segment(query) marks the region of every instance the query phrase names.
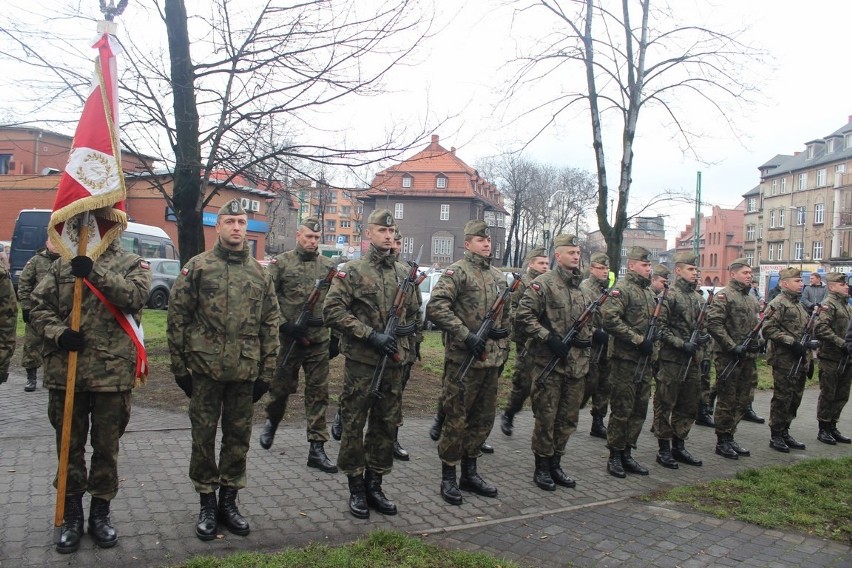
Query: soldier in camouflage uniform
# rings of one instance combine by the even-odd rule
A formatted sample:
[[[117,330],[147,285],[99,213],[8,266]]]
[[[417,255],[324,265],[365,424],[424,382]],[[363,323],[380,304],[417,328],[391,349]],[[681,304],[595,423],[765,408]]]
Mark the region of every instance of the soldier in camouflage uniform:
[[[717,439],[715,453],[729,459],[736,459],[740,456],[749,456],[750,452],[735,441],[734,436],[737,426],[753,397],[757,382],[756,357],[761,348],[758,341],[752,341],[746,351],[741,344],[757,323],[759,303],[749,292],[751,285],[752,271],[747,259],[738,257],[729,266],[729,284],[715,294],[714,302],[707,309],[706,326],[715,343],[715,366],[717,377],[717,401],[715,407],[714,420]],[[739,362],[724,381],[719,381],[719,377],[729,364],[733,364],[739,358]]]
[[[590,399],[592,403],[590,412],[592,417],[592,423],[590,431],[590,436],[607,439],[607,431],[604,421],[608,411],[610,392],[610,357],[608,351],[608,335],[597,321],[592,337],[592,360],[585,381],[585,389],[581,409]],[[590,298],[598,298],[603,291],[609,287],[609,258],[604,252],[597,252],[591,255],[590,261],[589,276],[581,282],[580,287]]]
[[[37,370],[42,364],[42,338],[37,335],[29,323],[32,304],[31,295],[36,286],[47,273],[53,262],[59,257],[52,243],[48,240],[45,247],[38,250],[34,256],[27,262],[20,275],[18,287],[18,297],[20,301],[23,320],[26,325],[21,362],[27,373],[27,378],[24,390],[28,392],[36,391]]]
[[[712,357],[714,350],[712,337],[708,332],[709,340],[704,344],[699,346],[697,356],[699,362],[700,378],[700,386],[699,405],[695,420],[695,424],[709,427],[716,427],[713,418],[713,412],[716,396],[715,384],[711,386],[711,376],[710,372],[712,363]],[[702,293],[700,289],[700,269],[696,274],[696,281],[694,285],[695,292],[699,301],[705,301]]]
[[[9,273],[4,268],[0,266],[0,385],[8,381],[8,371],[10,362],[16,346],[16,336],[17,313],[18,306],[14,290]]]
[[[399,287],[409,272],[391,252],[395,227],[393,216],[388,210],[374,210],[367,219],[366,238],[372,242],[366,255],[345,265],[334,280],[325,301],[323,315],[325,323],[340,333],[340,349],[345,358],[343,391],[340,400],[343,429],[338,461],[339,468],[347,475],[350,493],[349,510],[356,518],[369,518],[369,506],[386,515],[397,514],[397,506],[384,495],[382,488],[382,478],[393,470],[393,444],[400,415],[403,364],[408,360],[410,348],[408,336],[416,332],[420,313],[416,295],[420,293],[411,286],[404,292],[402,312],[395,335],[385,334],[386,323]],[[368,392],[374,373],[385,355],[387,359],[378,397]]]
[[[649,289],[651,274],[650,252],[642,247],[632,247],[627,258],[627,274],[614,286],[610,299],[602,306],[603,327],[610,337],[611,370],[610,374],[611,394],[611,411],[608,426],[607,446],[610,450],[607,470],[611,475],[621,478],[627,477],[625,471],[647,476],[648,470],[633,458],[632,454],[646,417],[651,383],[648,370],[642,377],[637,377],[637,364],[653,356],[655,340],[645,337],[655,305],[654,296]]]
[[[775,308],[775,312],[763,325],[763,336],[768,341],[767,362],[772,367],[773,381],[773,394],[770,404],[770,415],[769,424],[771,433],[770,447],[781,452],[788,453],[790,449],[805,449],[805,444],[797,441],[789,433],[789,429],[799,407],[807,378],[807,373],[812,357],[812,350],[819,348],[819,341],[812,338],[807,345],[802,345],[800,339],[810,316],[800,300],[803,285],[800,269],[788,268],[778,272],[782,291],[768,306]],[[801,358],[801,363],[795,373],[792,372]]]
[[[241,515],[236,503],[238,491],[246,486],[246,456],[250,443],[254,402],[262,396],[273,377],[279,345],[279,310],[272,278],[251,255],[246,245],[247,215],[236,198],[219,208],[216,224],[217,240],[212,250],[193,257],[185,265],[172,288],[168,306],[168,340],[171,357],[171,368],[178,386],[191,398],[189,412],[192,428],[192,451],[189,474],[195,489],[200,495],[200,511],[195,529],[199,540],[213,540],[217,534],[217,518],[231,533],[246,536],[250,530],[249,522]],[[218,466],[216,460],[215,439],[220,416],[222,423],[222,435]],[[215,492],[220,487],[218,505]]]
[[[668,283],[671,272],[667,266],[663,264],[658,264],[653,267],[651,282],[649,288],[652,293],[657,297],[661,295],[667,283]]]
[[[497,497],[497,489],[485,481],[477,472],[477,459],[481,453],[481,446],[491,431],[496,413],[497,380],[509,350],[509,329],[511,318],[511,305],[509,301],[496,317],[495,326],[488,338],[480,338],[475,335],[491,306],[507,286],[504,274],[492,265],[490,230],[484,221],[474,220],[465,224],[464,258],[445,270],[431,294],[426,316],[443,332],[445,359],[441,398],[445,419],[437,449],[442,463],[441,496],[449,504],[460,505],[463,500],[458,487],[489,497]],[[459,369],[470,352],[475,358],[461,384],[456,379]],[[456,466],[460,462],[462,467],[460,481],[456,481]]]
[[[828,292],[823,302],[823,309],[819,314],[815,329],[816,338],[821,341],[819,372],[820,392],[817,408],[817,416],[819,424],[818,440],[827,444],[834,445],[838,442],[843,443],[852,443],[851,439],[838,431],[837,422],[849,397],[852,380],[852,365],[848,365],[849,353],[847,349],[845,337],[852,321],[852,308],[848,304],[849,292],[846,275],[840,272],[831,272],[826,276]],[[845,368],[842,367],[845,360]]]
[[[338,469],[325,453],[324,444],[328,439],[326,416],[329,397],[328,384],[329,362],[329,333],[320,316],[328,285],[324,283],[321,295],[305,326],[295,325],[306,302],[318,283],[324,280],[335,265],[332,260],[318,253],[318,246],[321,235],[321,225],[317,218],[310,217],[301,223],[296,233],[296,249],[275,256],[267,268],[276,291],[280,314],[279,336],[280,346],[275,375],[270,386],[270,400],[266,407],[267,418],[259,439],[261,447],[268,450],[273,442],[275,433],[285,413],[289,396],[297,392],[300,368],[304,370],[305,382],[304,399],[309,449],[307,465],[329,473],[337,473]],[[290,350],[286,367],[280,366]]]
[[[68,461],[64,525],[56,548],[61,554],[78,550],[83,530],[83,493],[87,491],[92,495],[89,519],[89,534],[98,546],[107,548],[116,545],[117,536],[109,518],[110,502],[117,495],[119,484],[117,465],[120,439],[130,418],[131,392],[140,371],[137,366],[137,350],[135,344],[103,302],[84,285],[80,326],[77,332],[69,328],[76,278],[84,278],[119,310],[131,316],[139,323],[142,309],[147,301],[151,282],[148,262],[136,255],[122,250],[117,237],[94,263],[87,255],[56,261],[31,294],[30,324],[44,340],[44,385],[49,389],[48,416],[56,432],[57,454],[60,450],[69,352],[77,351],[77,367]],[[89,430],[91,435],[92,458],[87,476],[85,456]]]
[[[533,281],[520,301],[514,321],[517,333],[526,338],[526,344],[530,357],[534,361],[532,377],[537,377],[532,386],[532,406],[535,418],[532,446],[535,462],[534,483],[543,490],[553,491],[557,485],[573,488],[577,483],[562,470],[561,463],[569,437],[577,428],[580,406],[585,389],[585,377],[588,373],[593,325],[589,324],[583,327],[570,344],[565,344],[562,340],[589,304],[597,298],[588,295],[580,289],[581,274],[579,270],[580,256],[579,240],[573,235],[557,235],[554,239],[556,265],[554,270],[540,276]],[[541,384],[538,378],[555,355],[561,360]]]
[[[700,374],[699,363],[693,360],[685,370],[687,360],[695,358],[701,345],[710,341],[708,336],[700,329],[698,338],[693,342],[691,337],[695,329],[702,303],[694,289],[697,259],[693,253],[680,252],[674,255],[675,269],[675,282],[661,307],[660,318],[660,369],[655,378],[654,415],[652,431],[658,439],[659,449],[656,459],[659,464],[670,469],[678,469],[678,462],[696,466],[702,465],[702,461],[693,457],[685,448],[684,442],[693,424],[698,407]]]
[[[516,413],[520,412],[531,391],[533,359],[529,357],[518,357],[524,350],[525,339],[518,333],[517,328],[513,326],[512,337],[516,347],[516,353],[514,373],[512,377],[512,388],[505,408],[501,416],[501,431],[507,436],[512,436],[514,427],[513,420]],[[534,248],[527,256],[527,270],[521,277],[521,283],[511,296],[511,304],[512,312],[515,313],[519,302],[532,281],[538,276],[547,272],[549,268],[549,261],[544,248]]]

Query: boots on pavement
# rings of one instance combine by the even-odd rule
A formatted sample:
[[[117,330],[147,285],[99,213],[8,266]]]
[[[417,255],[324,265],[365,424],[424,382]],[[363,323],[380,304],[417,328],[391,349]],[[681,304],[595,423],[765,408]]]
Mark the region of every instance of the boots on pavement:
[[[200,494],[200,510],[196,526],[196,534],[199,539],[207,541],[215,539],[217,535],[217,501],[215,492]]]
[[[91,537],[94,541],[96,545],[102,548],[109,548],[114,546],[117,542],[117,534],[110,522],[110,501],[93,496],[91,500],[90,509],[90,514],[88,522],[88,530]]]
[[[83,493],[75,493],[71,494],[66,494],[64,510],[64,522],[61,529],[61,533],[59,541],[56,545],[57,552],[64,554],[76,552],[79,548],[81,538],[84,532],[84,528],[83,524],[84,518],[83,507],[82,503]]]
[[[556,485],[550,473],[550,457],[536,456],[535,457],[535,467],[533,479],[534,483],[541,489],[548,491],[555,491]]]
[[[658,439],[659,449],[656,459],[657,463],[668,469],[678,469],[679,465],[672,455],[671,444],[670,440]]]
[[[790,449],[785,442],[782,436],[782,431],[778,429],[771,429],[771,435],[769,444],[770,448],[783,453],[789,453]]]
[[[442,477],[440,489],[440,493],[443,499],[448,503],[454,505],[461,505],[464,500],[458,486],[456,476],[456,467],[442,463]]]
[[[497,488],[486,482],[477,472],[477,462],[476,458],[463,458],[461,464],[462,471],[459,483],[460,489],[470,491],[482,496],[489,497],[496,497],[498,493]]]
[[[694,457],[690,453],[685,447],[685,441],[675,436],[672,442],[672,456],[679,462],[693,466],[701,466],[703,462],[699,459]]]
[[[501,430],[504,435],[508,436],[512,436],[514,428],[513,420],[515,415],[504,410],[500,417],[501,423]]]
[[[274,421],[268,418],[265,422],[259,438],[259,442],[262,448],[267,450],[271,448],[279,423],[279,421]]]
[[[561,467],[561,456],[556,454],[550,458],[550,471],[551,477],[556,484],[568,488],[572,488],[576,487],[576,481],[564,472]]]
[[[34,392],[37,387],[37,368],[29,368],[25,370],[27,375],[26,383],[24,388],[25,392]]]
[[[338,407],[330,429],[330,432],[333,439],[337,441],[340,441],[342,437],[342,419],[339,406]]]
[[[841,433],[837,428],[837,422],[832,420],[831,425],[831,435],[837,442],[841,443],[848,444],[852,443],[852,438],[846,436]]]
[[[752,404],[749,404],[742,418],[742,420],[759,424],[765,423],[765,419],[761,416],[757,415],[753,408]]]
[[[737,460],[739,458],[739,454],[731,447],[730,443],[733,439],[732,434],[720,433],[717,436],[717,443],[715,449],[715,453],[725,458]]]
[[[622,452],[622,463],[624,471],[641,475],[648,475],[649,473],[648,469],[643,466],[632,457],[632,450],[629,446],[624,450]]]
[[[622,451],[620,450],[610,449],[610,455],[607,464],[607,471],[612,475],[619,478],[625,478],[626,474],[622,464]]]
[[[349,505],[349,509],[352,515],[360,519],[365,519],[369,518],[369,510],[367,502],[365,482],[363,475],[351,475],[347,477],[350,494]]]
[[[410,457],[409,452],[404,448],[400,445],[398,438],[398,427],[394,435],[393,451],[393,457],[398,460],[403,461],[409,461]]]
[[[364,480],[366,487],[366,501],[368,506],[373,508],[383,515],[397,515],[397,506],[384,495],[382,488],[382,475],[368,469],[365,472]]]
[[[817,437],[817,440],[826,444],[833,445],[837,445],[837,440],[832,436],[831,431],[831,423],[822,421],[819,421],[819,429]]]
[[[309,454],[306,466],[318,469],[326,473],[338,473],[338,468],[335,463],[330,460],[324,450],[324,442],[320,441],[311,441],[310,444]]]
[[[592,417],[593,419],[590,431],[591,436],[600,438],[605,439],[607,438],[607,429],[604,423],[604,417],[596,412],[592,411]]]
[[[238,490],[233,488],[225,487],[221,487],[219,492],[218,515],[218,521],[224,525],[231,533],[241,536],[249,535],[250,527],[248,522],[241,514],[237,506],[236,501]]]

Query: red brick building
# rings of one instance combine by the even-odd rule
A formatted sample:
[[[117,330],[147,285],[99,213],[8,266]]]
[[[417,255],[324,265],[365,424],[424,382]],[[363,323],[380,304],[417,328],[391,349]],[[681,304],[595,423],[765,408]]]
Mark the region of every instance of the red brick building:
[[[710,286],[726,286],[728,277],[727,266],[735,259],[743,256],[743,237],[745,202],[741,202],[735,209],[723,209],[714,205],[710,216],[701,215],[700,221],[699,268],[701,272],[701,285]],[[676,251],[693,251],[694,232],[694,219],[676,239]]]

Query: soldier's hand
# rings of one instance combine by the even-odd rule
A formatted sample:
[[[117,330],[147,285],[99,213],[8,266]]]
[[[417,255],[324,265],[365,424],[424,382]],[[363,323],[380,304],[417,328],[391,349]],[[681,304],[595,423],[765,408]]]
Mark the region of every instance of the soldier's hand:
[[[71,259],[70,263],[72,276],[84,278],[86,277],[92,272],[94,261],[89,257],[82,254]]]
[[[556,355],[561,359],[567,359],[569,351],[569,346],[562,342],[562,340],[557,336],[552,334],[547,337],[546,343],[549,349]]]
[[[646,338],[636,347],[643,356],[650,356],[653,352],[654,347],[653,340],[649,338]]]
[[[468,350],[473,354],[475,358],[479,358],[485,350],[485,341],[480,338],[474,333],[468,333],[467,337],[465,338],[464,342]]]
[[[254,381],[252,397],[253,403],[256,403],[265,393],[269,391],[269,386],[267,382],[261,379],[258,379]]]
[[[488,334],[489,339],[498,340],[506,338],[509,336],[509,331],[505,328],[492,328]]]
[[[606,345],[608,342],[609,335],[604,329],[598,329],[594,331],[592,338],[595,345]]]
[[[28,310],[22,310],[22,317],[24,324],[29,323],[30,319],[30,311]]]
[[[747,350],[748,349],[741,344],[738,344],[733,348],[732,352],[735,356],[740,357],[746,353]]]
[[[279,332],[284,335],[290,337],[297,339],[304,337],[307,333],[307,328],[302,326],[298,326],[291,322],[287,322],[279,326]]]
[[[397,346],[396,339],[392,336],[386,334],[373,331],[368,338],[368,342],[378,351],[384,355],[391,356],[397,353]]]
[[[790,349],[794,355],[801,357],[806,353],[806,349],[804,345],[802,345],[799,341],[795,341],[790,347]]]
[[[187,397],[191,398],[192,394],[192,376],[190,375],[179,376],[175,375],[175,381],[178,386],[183,390]]]
[[[699,333],[697,339],[697,343],[700,347],[707,344],[711,341],[712,337],[709,333]]]
[[[83,333],[79,331],[75,331],[67,327],[60,335],[57,340],[57,343],[60,348],[67,351],[81,351],[85,345],[85,339]]]
[[[819,340],[813,339],[812,339],[807,342],[807,349],[813,350],[819,348],[821,344]]]
[[[696,353],[698,349],[698,344],[688,341],[687,341],[682,344],[681,350],[691,355]]]
[[[329,359],[333,359],[340,354],[339,341],[339,337],[335,335],[332,335],[329,342]]]
[[[576,336],[571,340],[571,345],[578,348],[583,349],[591,347],[592,341],[587,339],[585,340]]]

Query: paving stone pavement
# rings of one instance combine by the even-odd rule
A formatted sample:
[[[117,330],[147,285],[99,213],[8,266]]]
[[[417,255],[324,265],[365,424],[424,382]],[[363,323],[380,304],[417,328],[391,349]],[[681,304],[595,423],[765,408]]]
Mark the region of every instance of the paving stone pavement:
[[[486,552],[529,566],[852,566],[851,546],[796,533],[766,529],[736,521],[721,520],[666,503],[647,503],[632,498],[656,489],[732,476],[738,470],[770,464],[788,464],[804,458],[852,456],[852,445],[827,446],[816,441],[815,408],[818,390],[808,389],[791,433],[808,445],[807,450],[781,454],[768,448],[768,426],[742,423],[736,439],[752,451],[752,457],[734,461],[715,456],[713,430],[695,426],[686,447],[705,461],[703,466],[667,470],[655,463],[656,443],[646,426],[634,456],[652,470],[649,476],[618,480],[607,474],[605,441],[589,437],[590,416],[583,410],[578,431],[570,440],[563,468],[578,481],[576,490],[540,491],[532,482],[533,459],[529,448],[533,416],[526,410],[516,417],[515,436],[506,438],[496,425],[491,437],[497,453],[479,458],[479,472],[500,489],[495,500],[468,494],[460,508],[445,504],[439,496],[440,464],[434,442],[426,435],[431,419],[408,418],[399,437],[414,459],[398,463],[383,485],[401,512],[389,518],[373,512],[369,520],[357,520],[348,513],[346,480],[342,474],[330,475],[306,467],[307,445],[302,424],[296,419],[280,428],[271,451],[260,449],[254,434],[248,460],[249,487],[239,493],[239,505],[253,527],[247,538],[226,533],[216,541],[202,542],[193,535],[199,501],[187,476],[191,445],[188,416],[184,413],[134,407],[119,459],[120,491],[112,506],[112,520],[120,536],[117,547],[102,551],[86,536],[77,554],[59,555],[52,546],[54,491],[51,485],[56,465],[53,431],[46,417],[47,390],[23,393],[24,370],[14,367],[7,384],[0,386],[0,487],[0,567],[61,566],[172,566],[196,554],[222,554],[242,550],[273,551],[315,542],[335,544],[350,541],[374,529],[394,529],[418,535],[439,546]],[[767,417],[771,393],[758,393],[754,408]],[[846,433],[852,432],[852,411],[847,411],[839,426]],[[327,451],[334,460],[340,445],[329,441]]]

